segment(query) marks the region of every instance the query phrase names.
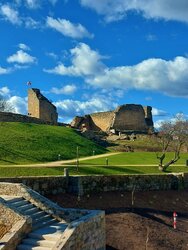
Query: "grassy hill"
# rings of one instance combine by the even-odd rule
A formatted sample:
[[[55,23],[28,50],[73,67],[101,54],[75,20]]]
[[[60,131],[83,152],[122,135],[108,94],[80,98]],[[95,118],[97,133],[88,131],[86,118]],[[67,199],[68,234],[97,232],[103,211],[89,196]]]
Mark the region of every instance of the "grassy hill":
[[[96,154],[106,153],[106,149],[85,138],[80,135],[75,131],[69,128],[57,126],[43,125],[33,124],[29,123],[9,122],[0,123],[0,164],[17,164],[32,163],[52,161],[58,160],[58,154],[60,154],[62,159],[67,159],[76,158],[76,151],[77,145],[79,148],[79,156],[88,156],[93,154],[93,149]]]

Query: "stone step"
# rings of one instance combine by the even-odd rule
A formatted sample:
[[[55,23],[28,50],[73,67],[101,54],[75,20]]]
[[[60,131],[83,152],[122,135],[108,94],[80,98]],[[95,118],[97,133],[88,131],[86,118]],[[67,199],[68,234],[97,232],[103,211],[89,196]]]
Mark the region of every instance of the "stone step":
[[[38,209],[40,208],[34,207],[30,209],[29,209],[26,211],[24,211],[24,215],[26,215],[31,216],[40,211],[42,210]]]
[[[24,212],[33,208],[36,207],[36,206],[30,203],[28,203],[26,204],[18,207],[16,208],[20,211],[23,211]]]
[[[30,204],[27,200],[21,199],[23,200],[13,202],[10,204],[16,207],[25,206],[23,205]]]
[[[50,234],[41,234],[35,233],[35,231],[31,233],[26,237],[33,239],[44,240],[52,241],[53,242],[58,240],[60,236],[59,234],[52,234],[54,233]]]
[[[42,239],[51,240],[53,241],[58,239],[62,234],[65,230],[67,226],[68,225],[63,223],[57,222],[56,222],[51,225],[50,226],[41,228],[34,231],[29,234],[28,237],[31,238]]]
[[[35,220],[36,219],[46,215],[47,213],[41,210],[38,211],[31,215],[31,218]]]
[[[49,240],[51,241],[47,240],[41,240],[29,238],[26,238],[28,239],[24,239],[21,244],[22,246],[22,244],[25,245],[30,245],[34,247],[34,246],[49,247],[53,247],[56,243],[56,239],[53,241]]]
[[[43,223],[41,222],[51,219],[49,220],[54,219],[51,215],[49,215],[46,213],[44,213],[44,215],[33,219],[33,222],[36,223]]]
[[[17,248],[17,250],[50,250],[53,248],[49,247],[44,247],[38,246],[34,247],[27,245],[26,245],[22,244],[24,245],[19,245]]]
[[[49,218],[48,218],[45,220],[41,222],[40,221],[37,223],[33,225],[32,229],[33,231],[42,227],[45,227],[54,223],[55,221],[56,223],[56,219],[52,219],[51,217]]]

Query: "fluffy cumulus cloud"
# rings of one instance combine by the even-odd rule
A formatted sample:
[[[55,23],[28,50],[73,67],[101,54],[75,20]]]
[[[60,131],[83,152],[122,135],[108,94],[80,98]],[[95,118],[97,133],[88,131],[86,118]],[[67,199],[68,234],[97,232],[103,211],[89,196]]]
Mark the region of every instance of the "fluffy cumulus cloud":
[[[92,113],[96,112],[100,112],[110,110],[115,108],[116,106],[117,108],[117,103],[113,102],[111,98],[107,98],[104,96],[92,96],[89,101],[81,101],[69,99],[61,101],[58,101],[54,103],[58,109],[58,114],[59,112],[60,117],[64,117],[67,121],[70,121],[72,118],[73,117],[77,115],[83,115]]]
[[[24,98],[17,96],[12,96],[6,101],[9,103],[10,107],[12,107],[15,113],[23,114],[27,114],[27,102],[26,98]]]
[[[19,16],[19,12],[13,8],[8,4],[3,4],[5,5],[1,5],[0,8],[0,13],[3,17],[6,20],[12,23],[13,24],[19,25],[22,24],[22,21]]]
[[[90,8],[94,9],[97,13],[103,15],[107,22],[115,21],[123,19],[129,11],[134,11],[141,14],[146,18],[172,20],[180,21],[184,22],[188,22],[188,0],[180,0],[176,1],[168,0],[131,0],[102,0],[104,1],[98,0],[81,0],[81,5]]]
[[[74,94],[77,89],[77,88],[74,84],[70,84],[68,85],[63,86],[65,87],[59,88],[53,87],[50,92],[55,94],[59,94],[70,95]]]
[[[7,58],[7,62],[12,63],[27,64],[35,63],[36,62],[36,58],[30,55],[24,51],[23,50],[19,50],[14,54],[12,55]]]
[[[105,65],[101,62],[102,56],[96,51],[92,50],[89,46],[84,43],[80,43],[79,45],[74,48],[70,50],[72,61],[72,65],[66,68],[64,64],[60,64],[53,69],[48,70],[44,70],[49,73],[53,73],[62,75],[83,76],[92,76],[96,74],[96,75],[103,72],[105,67]]]
[[[172,60],[167,61],[159,58],[154,58],[148,59],[143,61],[138,64],[131,66],[120,66],[109,68],[102,62],[103,56],[100,55],[99,52],[92,50],[87,44],[81,43],[70,51],[71,55],[71,66],[66,66],[61,63],[52,69],[44,70],[49,73],[60,74],[58,75],[80,76],[84,78],[87,83],[93,86],[101,88],[114,88],[128,90],[130,89],[158,91],[172,96],[177,96],[188,97],[188,90],[187,86],[188,78],[188,58],[184,57],[177,57]]]
[[[85,37],[92,38],[93,36],[93,35],[89,33],[85,27],[78,23],[79,24],[74,24],[69,21],[70,20],[62,19],[55,19],[51,17],[47,17],[46,23],[48,27],[49,27],[59,32],[65,36],[71,37],[72,38],[76,38],[80,39]]]
[[[16,96],[12,95],[11,90],[6,86],[2,86],[4,87],[0,88],[0,96],[7,101],[8,106],[12,108],[11,109],[16,113],[25,114],[27,114],[27,100],[26,96],[25,98],[18,96]]]

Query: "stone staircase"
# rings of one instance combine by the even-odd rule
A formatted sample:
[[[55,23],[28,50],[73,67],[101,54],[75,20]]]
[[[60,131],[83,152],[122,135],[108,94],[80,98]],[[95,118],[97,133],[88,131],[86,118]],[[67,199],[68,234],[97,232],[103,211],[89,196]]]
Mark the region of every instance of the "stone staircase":
[[[17,250],[49,250],[53,248],[58,240],[59,240],[67,226],[67,224],[65,223],[60,222],[47,213],[28,201],[21,197],[3,196],[1,197],[10,205],[14,208],[16,208],[21,214],[29,216],[32,218],[32,232],[27,235],[27,238],[23,239],[21,245],[17,246]]]

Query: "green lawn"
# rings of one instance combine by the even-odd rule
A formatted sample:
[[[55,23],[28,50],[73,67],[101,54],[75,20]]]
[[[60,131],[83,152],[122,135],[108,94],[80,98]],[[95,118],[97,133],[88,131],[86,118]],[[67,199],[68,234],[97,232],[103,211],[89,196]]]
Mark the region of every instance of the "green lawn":
[[[42,125],[27,123],[6,122],[2,122],[0,125],[0,165],[13,164],[22,164],[43,162],[54,161],[58,160],[58,154],[60,154],[62,159],[71,159],[76,157],[76,151],[77,145],[79,148],[79,156],[88,156],[93,154],[93,149],[98,154],[105,153],[107,150],[93,142],[83,137],[74,130],[73,129],[59,126]]]
[[[126,153],[122,153],[115,155],[114,155],[107,157],[108,159],[108,165],[112,166],[115,165],[120,165],[139,164],[143,165],[146,164],[154,164],[158,165],[158,160],[157,162],[156,154],[153,152],[124,152]],[[99,158],[88,160],[80,161],[80,164],[83,165],[106,165],[106,157],[101,157],[103,158]],[[188,153],[183,153],[180,155],[180,159],[175,163],[178,164],[185,164],[186,160],[187,158],[188,160]],[[167,153],[166,160],[164,161],[172,159],[173,155],[173,153]]]
[[[109,167],[101,166],[79,166],[78,171],[77,170],[76,166],[69,166],[70,175],[106,175],[127,174],[161,174],[164,172],[159,171],[157,166],[126,166],[128,167],[122,166],[107,166]],[[46,176],[63,175],[64,173],[64,167],[13,167],[8,166],[4,167],[0,167],[0,177],[9,177],[30,176]],[[188,167],[182,166],[178,166],[172,165],[167,171],[167,173],[174,172],[188,172]]]

